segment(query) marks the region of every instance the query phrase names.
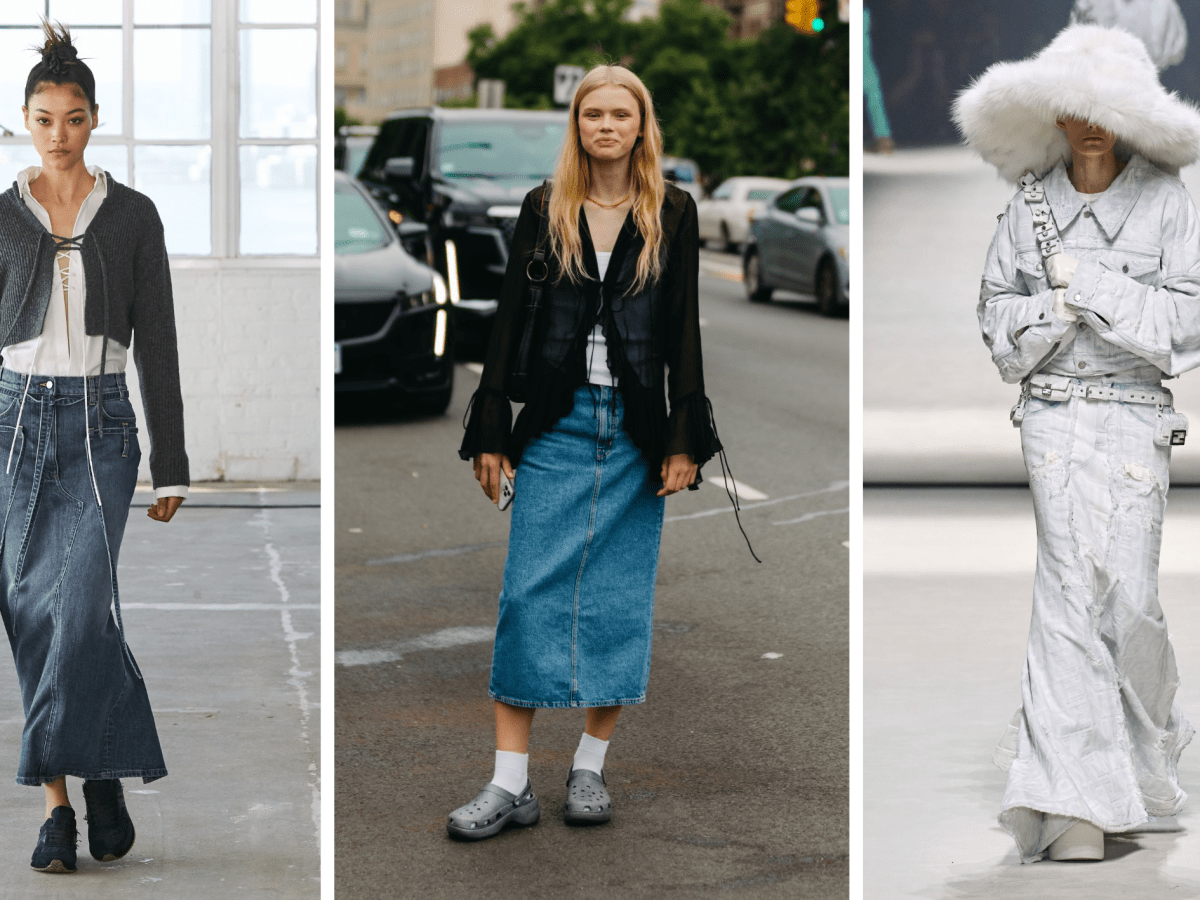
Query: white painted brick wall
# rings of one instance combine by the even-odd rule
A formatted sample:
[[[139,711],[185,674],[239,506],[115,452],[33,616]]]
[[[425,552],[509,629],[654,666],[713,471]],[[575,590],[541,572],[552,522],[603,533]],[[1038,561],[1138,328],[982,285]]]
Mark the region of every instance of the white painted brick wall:
[[[212,480],[242,481],[320,479],[320,417],[319,372],[320,312],[319,265],[316,260],[271,264],[234,260],[184,260],[171,263],[179,346],[187,448],[193,482]],[[149,481],[149,442],[144,427],[141,434],[143,455],[139,479]],[[142,416],[136,370],[131,355],[127,372],[138,413]]]

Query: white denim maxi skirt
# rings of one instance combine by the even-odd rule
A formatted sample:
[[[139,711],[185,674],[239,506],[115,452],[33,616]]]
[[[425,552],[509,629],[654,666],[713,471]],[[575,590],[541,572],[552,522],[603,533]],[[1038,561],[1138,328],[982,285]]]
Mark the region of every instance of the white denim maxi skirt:
[[[1132,830],[1152,817],[1178,814],[1187,798],[1177,780],[1177,761],[1194,731],[1174,702],[1178,681],[1176,664],[1157,594],[1157,573],[1171,449],[1153,443],[1159,413],[1156,406],[1073,397],[1056,403],[1031,396],[1020,429],[1036,517],[1038,549],[1029,641],[1022,681],[1022,702],[996,752],[996,762],[1010,771],[999,821],[1016,842],[1023,862],[1035,862],[1075,820],[1086,820],[1108,833]],[[1161,388],[1156,384],[1115,384],[1120,387]]]

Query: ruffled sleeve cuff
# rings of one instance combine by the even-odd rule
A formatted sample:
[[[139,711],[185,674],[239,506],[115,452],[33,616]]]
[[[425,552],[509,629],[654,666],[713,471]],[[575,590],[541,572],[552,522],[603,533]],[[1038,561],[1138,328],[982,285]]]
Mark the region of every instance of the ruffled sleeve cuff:
[[[698,467],[702,466],[723,449],[717,435],[713,418],[711,403],[703,393],[696,392],[673,404],[668,418],[666,456],[684,453],[690,455]]]
[[[480,389],[473,394],[464,417],[465,432],[459,453],[461,459],[470,460],[483,453],[506,453],[512,426],[512,412],[510,402],[504,394],[492,390]]]

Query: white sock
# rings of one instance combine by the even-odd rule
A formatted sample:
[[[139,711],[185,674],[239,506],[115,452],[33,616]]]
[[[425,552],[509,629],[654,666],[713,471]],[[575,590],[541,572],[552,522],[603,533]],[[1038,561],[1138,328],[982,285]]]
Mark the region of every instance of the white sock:
[[[586,769],[601,775],[609,742],[594,737],[584,732],[574,757],[572,769]]]
[[[528,754],[497,750],[495,754],[495,769],[491,783],[495,784],[504,790],[518,796],[524,789],[528,781]]]

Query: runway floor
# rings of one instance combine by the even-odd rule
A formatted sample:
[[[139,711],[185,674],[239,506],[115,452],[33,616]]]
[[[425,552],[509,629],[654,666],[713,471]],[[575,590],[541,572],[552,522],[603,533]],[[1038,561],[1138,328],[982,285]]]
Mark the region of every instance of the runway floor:
[[[1184,751],[1179,775],[1192,799],[1178,819],[1181,832],[1109,836],[1103,863],[1019,863],[1013,842],[995,821],[1007,776],[991,763],[992,750],[1021,699],[1019,682],[1028,628],[1035,553],[1035,536],[1031,500],[1026,488],[867,489],[864,504],[864,898],[1063,898],[1200,897],[1200,743]],[[1160,595],[1180,668],[1179,704],[1195,723],[1200,714],[1200,489],[1173,489],[1164,530]]]

